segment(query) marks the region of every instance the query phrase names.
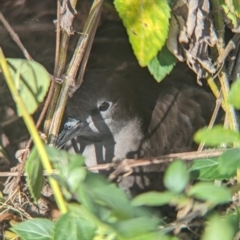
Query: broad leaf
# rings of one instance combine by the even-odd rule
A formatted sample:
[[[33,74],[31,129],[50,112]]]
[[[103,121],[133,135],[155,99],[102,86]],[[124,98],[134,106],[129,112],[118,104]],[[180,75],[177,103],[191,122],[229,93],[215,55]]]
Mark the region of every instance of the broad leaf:
[[[236,170],[234,173],[235,174],[226,174],[220,171],[219,162],[219,160],[217,159],[197,159],[195,160],[194,160],[190,169],[188,170],[191,172],[191,176],[195,179],[201,180],[204,181],[217,180],[215,179],[221,180],[228,179],[232,177],[236,174]]]
[[[128,36],[134,52],[141,66],[146,66],[157,54],[161,49],[165,43],[168,35],[169,22],[170,14],[170,8],[168,4],[168,0],[134,0],[130,1],[122,0],[115,0],[114,3],[117,10],[127,30]]]
[[[186,165],[180,160],[176,160],[178,161],[174,161],[168,168],[165,174],[164,179],[164,184],[169,190],[173,192],[178,193],[182,192],[184,190],[188,183],[190,178]]]
[[[86,169],[83,168],[83,167],[79,167],[74,169],[69,172],[69,176],[67,180],[67,183],[69,187],[71,193],[74,193],[78,187],[81,182],[85,179],[87,172],[86,174]]]
[[[178,238],[170,236],[168,236],[164,233],[162,233],[159,231],[155,232],[150,232],[146,234],[142,234],[139,236],[132,237],[131,240],[179,240]]]
[[[231,199],[231,194],[230,190],[226,188],[221,186],[217,186],[209,182],[203,183],[205,182],[201,182],[196,184],[188,191],[188,195],[191,196],[192,196],[198,199],[203,200],[210,202],[214,204],[220,204],[229,202]]]
[[[88,172],[85,181],[81,184],[79,186],[78,190],[81,190],[76,192],[76,195],[83,204],[87,207],[93,208],[92,204],[96,204],[105,208],[111,210],[113,216],[114,216],[118,219],[128,219],[134,217],[134,209],[125,195],[117,186],[109,182],[102,176]]]
[[[220,2],[228,18],[230,13],[231,14],[236,17],[240,18],[240,1],[238,0],[220,0]],[[230,19],[233,20],[231,15]],[[233,21],[233,23],[237,22],[235,21],[237,20]]]
[[[240,18],[240,1],[238,0],[232,0],[234,9],[234,11],[237,17]]]
[[[11,230],[19,235],[22,239],[27,240],[31,240],[35,239],[40,240],[51,240],[53,239],[53,235],[54,223],[51,221],[47,219],[33,218],[35,219],[28,220],[18,224],[15,226],[11,228]]]
[[[66,169],[66,164],[69,164],[68,169],[75,169],[76,167],[83,166],[84,164],[84,157],[78,154],[72,154],[64,150],[60,150],[46,145],[45,147],[48,155],[50,159],[53,163],[57,163],[62,162],[59,164],[63,164],[65,166],[61,166]]]
[[[216,146],[223,143],[230,144],[237,142],[235,143],[240,143],[240,135],[239,133],[232,130],[226,129],[223,128],[223,126],[217,125],[210,129],[204,128],[197,131],[198,132],[194,135],[194,139],[197,143],[204,142],[206,145],[211,146]]]
[[[225,216],[215,215],[211,217],[207,223],[204,233],[202,237],[202,240],[220,240],[235,239],[234,236],[236,235],[238,228],[238,219],[237,215],[227,215]]]
[[[159,220],[159,219],[152,217],[153,218],[142,217],[138,217],[140,218],[136,218],[123,221],[117,221],[116,223],[110,224],[111,226],[118,234],[120,236],[124,239],[128,239],[131,238],[135,239],[136,237],[140,237],[144,234],[151,232],[152,232],[157,229],[157,227],[160,221]]]
[[[220,172],[224,174],[228,174],[233,176],[237,175],[236,174],[237,169],[240,167],[240,149],[238,148],[234,149],[232,149],[228,150],[222,154],[219,158],[219,162]]]
[[[159,51],[158,55],[153,58],[148,65],[148,68],[150,72],[154,77],[157,82],[159,82],[162,80],[171,72],[177,61],[177,60],[174,55],[170,52],[166,46],[164,46],[160,52]]]
[[[48,89],[50,82],[50,78],[48,73],[44,67],[40,64],[36,62],[23,59],[13,59],[9,58],[7,60],[9,67],[10,72],[21,97],[22,98],[27,109],[30,114],[34,113],[40,103],[43,101]],[[22,116],[22,114],[17,106],[19,116]]]
[[[139,206],[143,205],[150,206],[161,206],[166,204],[170,204],[172,201],[176,201],[176,200],[179,196],[180,195],[170,192],[148,192],[139,195],[132,200],[132,204],[135,206]]]
[[[131,218],[135,216],[134,209],[131,205],[125,194],[115,185],[107,181],[102,175],[96,174],[89,172],[88,171],[86,177],[84,180],[79,186],[76,192],[76,197],[87,209],[96,214],[99,214],[99,208],[107,209],[111,211],[112,216],[118,219],[127,219]],[[100,215],[97,217],[101,217]]]
[[[61,186],[64,194],[66,198],[71,198],[71,196],[79,186],[80,183],[85,179],[86,175],[86,169],[83,165],[84,163],[84,159],[81,155],[77,154],[71,154],[63,150],[60,150],[52,147],[46,146],[45,147],[49,157],[55,168],[59,169],[59,174],[53,176],[58,182]]]
[[[74,204],[73,204],[69,206],[69,212],[65,214],[60,217],[56,223],[56,225],[54,231],[54,240],[63,240],[67,239],[76,240],[80,239],[83,240],[92,240],[94,237],[96,228],[94,224],[88,219],[84,216],[84,211],[82,211],[82,207],[78,205]]]
[[[229,95],[229,100],[232,105],[237,109],[239,110],[240,108],[240,79],[239,79],[233,83],[231,87],[231,89]]]
[[[36,147],[34,147],[31,152],[30,155],[27,160],[25,167],[25,171],[27,175],[27,181],[28,187],[33,198],[35,203],[37,202],[37,201],[40,197],[44,181],[43,174],[43,167],[38,153]]]

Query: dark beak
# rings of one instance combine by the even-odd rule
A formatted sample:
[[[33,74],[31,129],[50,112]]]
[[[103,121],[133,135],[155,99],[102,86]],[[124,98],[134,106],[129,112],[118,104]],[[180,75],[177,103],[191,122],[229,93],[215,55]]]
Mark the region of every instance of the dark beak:
[[[72,139],[73,138],[77,136],[81,135],[82,130],[88,125],[87,123],[83,122],[80,121],[72,118],[69,118],[65,124],[64,123],[64,128],[60,134],[59,135],[56,142],[56,147],[59,148],[60,148],[65,145],[65,143]]]

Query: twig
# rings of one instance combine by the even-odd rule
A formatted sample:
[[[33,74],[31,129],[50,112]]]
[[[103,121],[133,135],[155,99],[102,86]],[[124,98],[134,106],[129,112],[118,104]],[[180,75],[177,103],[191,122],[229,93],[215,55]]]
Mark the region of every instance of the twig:
[[[232,39],[228,42],[227,46],[225,47],[219,56],[217,60],[217,61],[219,65],[223,64],[225,60],[232,50],[236,49],[238,41],[240,40],[240,34],[235,34]]]
[[[219,10],[221,6],[220,4],[220,0],[211,0],[213,11],[218,13],[219,14],[214,14],[214,20],[217,32],[218,38],[217,47],[219,56],[218,61],[223,62],[227,51],[230,51],[228,50],[232,48],[230,43],[229,47],[225,48],[224,37],[224,23],[223,12]],[[223,105],[224,103],[226,109],[225,110],[229,123],[229,125],[230,129],[234,130],[238,130],[238,126],[236,118],[233,107],[228,103],[229,84],[229,80],[227,74],[225,66],[223,66],[223,64],[220,65],[224,67],[222,67],[219,74],[219,80],[221,85],[221,89],[223,96]],[[234,41],[238,39],[237,35],[234,39]]]
[[[217,157],[222,154],[225,150],[208,150],[210,151],[196,152],[198,151],[191,152],[177,153],[165,155],[159,157],[146,160],[126,159],[121,161],[119,165],[117,166],[115,171],[114,172],[110,174],[109,179],[112,180],[114,179],[121,174],[126,172],[130,170],[134,167],[147,166],[147,165],[156,164],[164,164],[169,163],[175,160],[176,159],[181,159],[186,161],[190,161],[196,159],[209,158],[213,157]],[[109,168],[101,169],[100,169],[92,167],[87,169],[91,170],[106,170]]]
[[[22,113],[23,119],[28,129],[30,134],[32,137],[41,160],[43,166],[46,171],[51,175],[53,170],[47,154],[43,144],[39,136],[38,132],[34,123],[33,120],[29,114],[23,101],[15,85],[11,75],[9,71],[7,63],[2,51],[0,47],[0,63],[6,80],[12,95],[17,106],[18,106]],[[58,206],[60,210],[63,214],[67,212],[67,208],[65,203],[59,186],[55,179],[49,178],[49,182],[52,188]]]
[[[221,7],[220,0],[210,0],[210,1],[212,5],[213,11],[216,14],[213,14],[214,20],[215,25],[216,27],[218,38],[218,45],[217,43],[218,53],[221,54],[222,52],[225,44],[224,41],[224,30],[225,28],[223,15],[223,11]]]
[[[14,31],[3,15],[0,11],[0,19],[12,37],[13,39],[20,48],[22,51],[25,57],[29,60],[33,60],[32,58],[22,43],[18,36]]]
[[[98,17],[100,13],[101,7],[103,0],[95,0],[93,4],[86,22],[84,26],[83,32],[79,39],[74,53],[65,75],[64,80],[61,91],[56,108],[54,113],[49,132],[49,142],[51,146],[55,143],[60,126],[62,118],[66,104],[70,87],[74,86],[74,81],[76,77],[77,73],[83,57],[84,52],[88,43],[88,36],[93,33],[93,31],[95,24],[98,24]]]
[[[0,19],[12,37],[24,54],[27,59],[29,60],[33,60],[32,58],[22,43],[18,36],[14,31],[10,25],[4,17],[0,11]],[[42,122],[44,118],[49,105],[50,100],[52,97],[53,92],[53,88],[54,82],[52,82],[48,96],[45,102],[44,107],[37,122],[36,127],[36,128],[40,128],[39,127]],[[17,182],[19,182],[22,174],[27,156],[27,151],[25,151],[23,154],[21,165],[18,172],[19,173]],[[30,138],[27,144],[26,149],[29,149],[32,143],[32,138]],[[52,76],[50,74],[50,76],[52,80]]]
[[[79,73],[75,82],[75,86],[70,90],[69,95],[72,96],[75,91],[81,86],[86,67],[90,53],[91,49],[95,34],[97,28],[97,24],[96,23],[93,27],[91,34],[90,33],[88,42],[82,61],[78,71]],[[99,22],[100,15],[99,13],[97,21],[95,22]]]
[[[70,36],[66,30],[62,28],[61,36],[58,36],[59,34],[58,30],[61,30],[57,29],[57,36],[56,35],[57,40],[56,40],[58,45],[58,38],[60,38],[60,42],[59,47],[60,47],[59,52],[59,57],[55,56],[55,61],[56,61],[57,58],[57,63],[55,62],[54,77],[56,78],[60,78],[63,73],[66,63],[67,55],[67,51],[69,43]],[[44,123],[44,133],[48,135],[49,135],[49,132],[53,118],[59,96],[61,88],[61,86],[57,84],[54,84],[54,92],[52,98],[47,114],[46,119]],[[75,9],[77,2],[77,0],[71,0],[71,5],[73,9]],[[60,29],[60,26],[58,26],[60,23],[60,15],[59,8],[58,8],[57,25]],[[57,51],[57,45],[56,48],[56,55],[58,54]],[[59,7],[60,3],[58,0],[58,7]]]
[[[210,88],[216,99],[219,99],[221,94],[219,89],[218,88],[218,87],[215,82],[213,77],[208,77],[207,80],[207,82]],[[226,108],[223,101],[221,101],[221,105],[223,110],[226,111]]]
[[[55,31],[54,24],[50,23],[52,24],[47,23],[37,22],[37,23],[35,22],[34,24],[30,23],[32,24],[27,23],[23,25],[11,25],[11,26],[14,30],[14,31],[19,33],[20,32],[24,32],[26,34],[32,34],[29,32],[33,32],[46,31]],[[8,30],[4,28],[2,28],[0,32],[4,34],[8,32]]]
[[[234,68],[232,72],[231,70],[231,80],[236,81],[239,77],[240,79],[240,38],[236,49],[236,50],[234,54],[232,54],[232,58],[233,57],[235,58],[233,62],[234,62]],[[238,34],[239,35],[240,37],[240,34]]]
[[[56,45],[55,58],[54,75],[56,78],[57,76],[57,70],[59,62],[59,58],[60,46],[60,38],[61,34],[60,23],[60,13],[61,9],[60,0],[58,0],[57,3],[57,20],[56,27],[57,25],[56,32]]]
[[[9,125],[10,124],[18,120],[20,117],[16,116],[11,117],[10,119],[8,119],[0,124],[0,128],[1,126],[2,128]]]
[[[109,163],[105,164],[101,164],[94,166],[90,167],[86,167],[89,171],[93,171],[110,170],[108,169],[119,167],[123,161],[127,161],[128,164],[131,168],[145,166],[153,164],[164,164],[169,163],[176,159],[180,159],[184,160],[189,161],[197,159],[212,158],[220,156],[220,155],[226,151],[225,149],[219,149],[217,150],[207,150],[200,152],[195,151],[191,152],[178,153],[163,155],[155,158],[145,159],[125,159],[116,163],[116,162]],[[0,177],[13,176],[17,176],[17,172],[0,172]],[[58,174],[57,170],[53,170],[53,174]],[[44,172],[44,176],[48,176],[45,171]],[[26,173],[22,175],[26,176]]]
[[[50,101],[53,95],[54,88],[55,82],[52,81],[51,84],[48,94],[46,101],[45,100],[44,106],[42,110],[40,115],[36,124],[36,125],[37,130],[40,126],[45,116],[50,103]],[[29,149],[31,146],[32,142],[32,138],[30,138],[27,144],[26,149]],[[23,161],[22,162],[24,167],[25,158],[23,158]]]
[[[221,106],[222,100],[221,94],[218,99],[217,98],[216,103],[212,116],[208,125],[208,129],[211,129],[213,126],[216,120],[217,116],[218,113]],[[202,151],[205,144],[205,143],[202,142],[198,147],[198,150],[196,151]]]
[[[230,105],[228,101],[229,89],[229,80],[226,71],[225,66],[219,77],[220,82],[221,86],[221,89],[223,94],[223,98],[224,104],[226,107],[226,112],[229,123],[229,128],[233,130],[238,131],[238,125],[236,117],[234,110],[234,108]]]

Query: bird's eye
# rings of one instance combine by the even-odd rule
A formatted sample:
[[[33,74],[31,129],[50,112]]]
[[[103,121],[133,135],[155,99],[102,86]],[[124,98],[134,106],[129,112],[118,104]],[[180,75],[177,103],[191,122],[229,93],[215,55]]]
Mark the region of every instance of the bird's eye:
[[[110,103],[108,102],[104,102],[100,104],[102,105],[99,106],[99,111],[103,112],[107,110],[108,110],[109,106],[110,108]]]

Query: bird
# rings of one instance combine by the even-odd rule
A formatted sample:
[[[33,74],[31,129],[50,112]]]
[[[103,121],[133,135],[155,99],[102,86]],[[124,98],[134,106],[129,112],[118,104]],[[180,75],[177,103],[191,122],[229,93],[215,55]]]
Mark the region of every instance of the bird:
[[[133,56],[126,63],[123,57],[118,64],[116,60],[118,55],[115,44],[113,48],[115,52],[112,54],[111,48],[108,43],[105,51],[100,46],[100,51],[105,53],[107,61],[95,59],[98,53],[97,44],[93,47],[92,59],[90,55],[90,66],[86,72],[81,86],[68,101],[66,110],[68,118],[64,125],[62,132],[59,134],[56,145],[59,149],[65,145],[65,149],[69,151],[73,150],[77,153],[81,153],[85,158],[85,164],[90,167],[99,164],[112,162],[114,158],[121,160],[128,158],[133,158],[137,159],[160,156],[164,154],[188,151],[193,150],[196,146],[193,141],[193,134],[200,128],[207,125],[212,114],[215,105],[215,101],[213,96],[210,92],[196,84],[194,80],[194,75],[183,63],[178,63],[174,69],[161,83],[157,83],[146,67],[144,68],[139,67],[129,46],[120,49]],[[152,171],[152,167],[145,167],[146,172]],[[124,184],[128,187],[123,186],[123,188],[129,188],[129,184]],[[130,188],[135,180],[131,180]]]
[[[178,82],[170,75],[163,84],[158,84],[141,74],[142,78],[134,78],[126,79],[119,74],[107,70],[95,69],[86,74],[84,82],[80,88],[68,102],[67,107],[67,111],[68,119],[61,134],[59,135],[57,145],[61,146],[74,137],[78,137],[80,142],[82,140],[84,145],[88,145],[93,142],[98,148],[101,145],[106,148],[106,159],[101,155],[96,154],[96,163],[110,162],[115,155],[116,158],[123,159],[129,157],[157,156],[161,154],[186,151],[192,149],[192,137],[195,131],[206,124],[214,105],[211,105],[214,96],[198,87],[186,85],[186,78],[184,83]],[[171,74],[181,78],[183,74],[177,74],[176,71]],[[77,151],[83,153],[83,147]]]

